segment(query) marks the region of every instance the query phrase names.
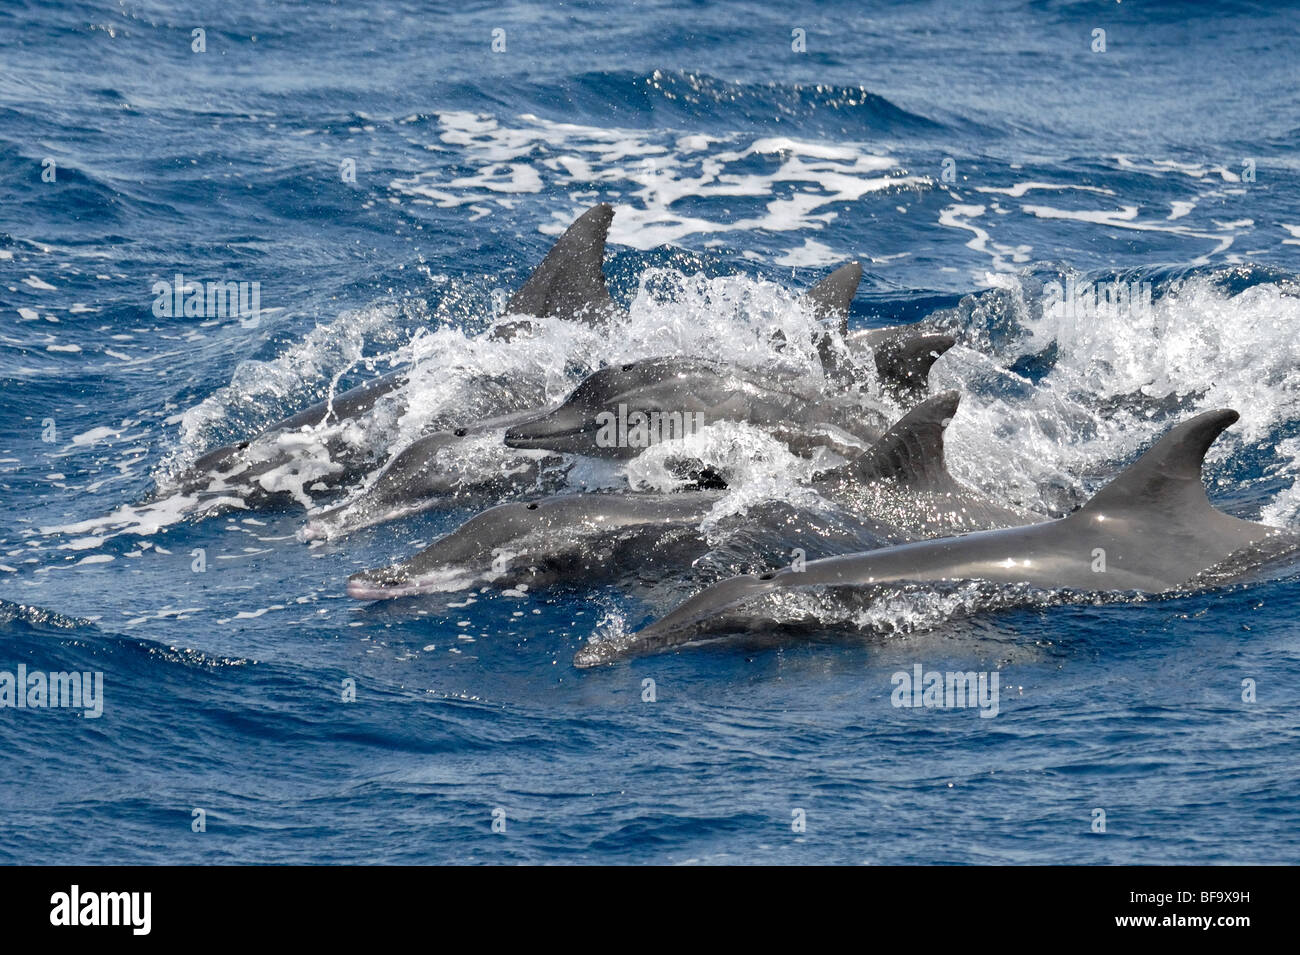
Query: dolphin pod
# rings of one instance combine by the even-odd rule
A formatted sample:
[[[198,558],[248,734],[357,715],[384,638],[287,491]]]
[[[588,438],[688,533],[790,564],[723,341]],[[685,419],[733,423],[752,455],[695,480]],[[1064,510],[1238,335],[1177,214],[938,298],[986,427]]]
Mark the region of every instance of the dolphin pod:
[[[276,474],[294,469],[300,448],[296,435],[307,432],[323,443],[328,461],[316,472],[314,488],[325,492],[345,488],[377,465],[373,451],[351,445],[345,423],[363,419],[383,399],[397,402],[397,412],[405,409],[401,391],[410,369],[398,369],[267,426],[254,436],[204,453],[182,472],[156,487],[154,497],[175,493],[218,496],[236,493],[245,506],[276,504],[289,500],[289,493],[275,486]],[[545,488],[537,480],[554,460],[543,455],[514,455],[483,475],[445,467],[456,455],[447,451],[454,444],[510,422],[504,418],[462,421],[458,426],[425,435],[387,461],[373,494],[314,516],[301,535],[307,539],[328,537],[427,509],[448,496],[488,496]],[[609,296],[602,265],[614,209],[602,202],[576,219],[506,304],[503,314],[516,317],[493,325],[489,338],[511,341],[531,335],[537,318],[552,318],[602,327],[626,314]],[[803,302],[813,315],[831,325],[816,344],[830,371],[848,375],[845,360],[833,352],[832,330],[845,339],[848,309],[861,277],[860,265],[850,262],[807,290]],[[875,366],[883,384],[893,393],[917,396],[917,384],[935,358],[953,343],[951,339],[927,331],[874,350]],[[573,453],[612,456],[594,442],[590,446],[569,448]],[[534,418],[548,409],[503,408],[507,414],[528,410]],[[861,353],[861,343],[844,342],[847,353]]]
[[[639,572],[666,566],[670,574],[700,556],[709,547],[698,527],[725,494],[719,490],[693,490],[668,493],[568,493],[528,502],[506,502],[483,511],[405,562],[352,575],[346,585],[350,597],[373,600],[487,585],[541,587],[564,579],[603,580],[633,569]],[[928,399],[893,426],[869,451],[847,465],[816,474],[812,483],[821,495],[844,509],[873,536],[884,541],[904,541],[969,530],[1003,527],[1025,522],[1029,515],[1000,505],[956,481],[945,468],[942,434],[958,405],[957,392],[947,392]],[[670,541],[679,563],[666,562],[664,551]]]
[[[1176,426],[1075,513],[1058,520],[890,546],[862,553],[828,558],[766,574],[731,577],[706,588],[662,618],[624,640],[590,643],[575,655],[575,666],[585,667],[688,643],[713,627],[738,627],[738,617],[726,615],[738,607],[768,595],[819,587],[869,588],[889,583],[981,580],[1004,584],[1024,584],[1043,590],[1106,591],[1163,594],[1185,587],[1235,557],[1248,554],[1270,539],[1286,537],[1288,547],[1300,546],[1296,536],[1270,526],[1234,518],[1211,507],[1202,482],[1202,460],[1213,441],[1240,416],[1233,410],[1220,410],[1203,413]]]
[[[848,321],[863,269],[850,261],[809,287],[798,301],[817,329],[812,344],[821,373],[783,362],[790,344],[779,330],[769,339],[780,360],[754,366],[672,353],[594,368],[556,404],[530,408],[518,395],[489,415],[462,414],[458,425],[431,422],[340,504],[313,513],[299,536],[316,541],[449,504],[488,503],[487,507],[413,556],[350,576],[346,592],[358,600],[378,600],[486,586],[530,588],[629,579],[667,581],[697,566],[715,547],[705,527],[729,500],[728,475],[691,456],[684,440],[661,463],[680,479],[678,491],[567,490],[581,458],[618,472],[655,444],[690,438],[699,427],[727,422],[760,430],[805,460],[802,482],[813,503],[746,497],[744,507],[721,510],[724,519],[745,521],[743,537],[783,554],[793,532],[816,537],[824,556],[765,573],[730,577],[710,585],[638,632],[594,639],[574,656],[574,666],[588,667],[688,645],[729,631],[780,628],[783,599],[811,591],[848,591],[868,598],[892,584],[936,586],[959,580],[1009,586],[1012,601],[1026,590],[1158,595],[1237,578],[1277,555],[1300,550],[1296,534],[1222,514],[1210,505],[1201,478],[1203,455],[1238,413],[1213,410],[1178,424],[1079,510],[1057,521],[1003,504],[953,478],[944,459],[945,430],[961,399],[955,390],[927,397],[931,367],[956,341],[938,319],[850,331]],[[377,464],[333,433],[373,412],[382,399],[404,406],[408,370],[398,370],[278,422],[253,438],[203,454],[174,484],[181,492],[218,495],[242,483],[246,507],[275,500],[275,472],[291,465],[297,431],[324,438],[329,458],[315,489],[341,489]],[[609,296],[602,265],[613,209],[600,203],[575,220],[512,298],[488,338],[525,342],[545,318],[584,323],[607,331],[626,314]],[[732,554],[723,561],[730,570],[769,563]],[[827,513],[835,534],[821,534]]]
[[[848,263],[813,285],[799,299],[804,308],[826,326],[814,344],[837,394],[828,396],[792,369],[747,367],[725,362],[666,355],[594,370],[557,406],[516,413],[422,436],[393,457],[355,499],[313,515],[299,536],[308,541],[331,538],[448,503],[554,490],[569,468],[564,455],[627,461],[660,439],[676,437],[700,425],[730,420],[766,426],[796,454],[807,456],[824,447],[852,453],[881,435],[889,423],[881,409],[862,399],[859,365],[835,351],[834,336],[846,340],[848,313],[862,275],[860,264]],[[872,352],[871,371],[885,392],[906,405],[922,395],[929,366],[954,343],[952,337],[927,331],[914,336],[901,329]],[[501,457],[488,469],[466,469],[461,448],[501,431]],[[604,281],[584,277],[583,309],[609,317]],[[567,267],[599,272],[600,256],[589,254],[565,258]],[[510,335],[520,334],[525,323],[513,322]],[[847,352],[861,354],[864,347],[846,345]],[[533,304],[525,299],[511,305],[523,309]],[[607,230],[609,218],[598,220]]]

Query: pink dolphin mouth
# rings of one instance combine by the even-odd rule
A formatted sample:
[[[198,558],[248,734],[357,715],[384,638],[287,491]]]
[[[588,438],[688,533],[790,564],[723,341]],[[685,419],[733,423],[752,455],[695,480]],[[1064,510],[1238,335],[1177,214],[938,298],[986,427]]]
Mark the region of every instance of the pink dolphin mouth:
[[[348,579],[346,588],[347,596],[360,600],[381,600],[414,595],[424,592],[418,581],[394,578],[390,581],[368,580],[357,575]]]

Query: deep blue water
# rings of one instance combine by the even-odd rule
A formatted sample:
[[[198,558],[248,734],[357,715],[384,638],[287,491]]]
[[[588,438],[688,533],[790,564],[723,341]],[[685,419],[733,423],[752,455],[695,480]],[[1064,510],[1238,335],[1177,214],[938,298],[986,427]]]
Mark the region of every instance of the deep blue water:
[[[867,635],[837,629],[767,647],[717,645],[580,672],[571,656],[610,619],[634,626],[672,605],[619,587],[359,604],[343,595],[346,575],[411,551],[472,513],[445,509],[313,548],[297,540],[303,507],[138,521],[136,508],[167,469],[350,384],[417,352],[460,370],[501,289],[514,289],[573,215],[600,200],[617,208],[607,274],[646,343],[706,334],[719,354],[732,347],[729,302],[800,289],[850,257],[867,268],[851,324],[887,324],[954,308],[962,342],[935,366],[931,383],[966,393],[950,442],[954,471],[991,493],[1043,511],[1081,498],[1183,414],[1228,405],[1244,415],[1209,458],[1211,498],[1234,515],[1300,528],[1300,328],[1297,11],[1264,4],[1041,3],[599,4],[86,2],[6,3],[0,18],[0,669],[103,671],[104,713],[0,709],[0,860],[7,862],[860,862],[1203,863],[1300,862],[1298,575],[1285,567],[1253,583],[1174,599],[977,612],[904,594]],[[919,663],[933,670],[999,670],[1000,714],[894,708],[890,675]],[[262,322],[155,317],[151,287],[173,275],[261,283]],[[1065,274],[1150,284],[1154,309],[1095,322],[1041,314],[1040,284]],[[552,398],[572,383],[557,339],[540,343]],[[465,394],[434,387],[415,397],[444,412]],[[1177,410],[1125,403],[1135,393],[1181,396]]]

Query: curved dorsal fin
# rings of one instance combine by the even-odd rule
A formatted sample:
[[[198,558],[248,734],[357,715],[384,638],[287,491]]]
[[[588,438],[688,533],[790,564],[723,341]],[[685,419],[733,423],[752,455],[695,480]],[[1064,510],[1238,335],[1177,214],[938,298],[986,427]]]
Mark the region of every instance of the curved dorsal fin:
[[[957,391],[948,391],[932,397],[918,405],[894,425],[867,451],[846,468],[861,482],[888,480],[916,489],[935,490],[946,489],[955,482],[946,468],[944,453],[944,433],[958,407],[960,396]]]
[[[847,321],[852,301],[858,289],[863,272],[861,265],[856,262],[850,262],[838,268],[806,290],[800,298],[818,321],[832,321],[835,327],[842,335],[847,333]]]
[[[918,393],[925,389],[931,367],[938,358],[955,344],[955,338],[947,333],[926,332],[921,334],[899,334],[886,337],[873,345],[873,356],[879,377],[901,393]]]
[[[608,231],[613,217],[613,208],[606,202],[591,208],[576,220],[557,241],[521,288],[512,296],[505,308],[506,314],[573,319],[590,323],[602,321],[618,310],[609,295],[602,268]]]
[[[835,352],[831,331],[838,332],[841,337],[847,335],[848,317],[852,300],[856,294],[863,272],[861,265],[856,262],[850,262],[840,267],[805,291],[800,300],[818,321],[828,322],[832,328],[819,335],[816,345],[823,367],[828,375],[843,376],[848,370]]]
[[[1194,513],[1212,510],[1202,480],[1202,467],[1204,456],[1217,437],[1240,417],[1236,410],[1222,409],[1207,412],[1176,425],[1139,458],[1100,491],[1077,513],[1091,515],[1104,511],[1126,511],[1140,508],[1170,514],[1177,512]]]

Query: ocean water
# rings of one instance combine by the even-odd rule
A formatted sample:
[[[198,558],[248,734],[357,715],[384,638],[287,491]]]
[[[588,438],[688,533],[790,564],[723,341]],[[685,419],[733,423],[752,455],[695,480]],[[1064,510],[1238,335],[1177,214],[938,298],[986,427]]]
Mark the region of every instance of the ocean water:
[[[768,362],[764,330],[801,328],[796,292],[850,258],[867,270],[849,323],[864,328],[940,315],[960,341],[935,364],[930,385],[964,393],[948,437],[952,470],[991,495],[1050,516],[1070,510],[1178,419],[1219,406],[1242,412],[1207,460],[1210,498],[1232,514],[1300,530],[1300,212],[1296,10],[1249,3],[1150,3],[478,4],[55,3],[6,3],[0,25],[0,670],[103,672],[103,712],[0,709],[0,860],[9,863],[548,862],[1239,863],[1300,861],[1298,571],[1281,565],[1247,583],[1162,600],[988,607],[968,593],[899,589],[857,619],[762,645],[731,642],[578,671],[571,658],[593,635],[638,627],[708,580],[687,566],[666,588],[574,584],[548,593],[472,591],[366,605],[345,597],[346,576],[408,554],[474,513],[467,503],[310,545],[298,536],[311,511],[337,501],[312,492],[313,446],[280,482],[297,500],[271,509],[200,509],[150,492],[196,456],[398,364],[415,361],[404,415],[379,416],[359,438],[381,463],[428,424],[561,397],[591,366],[674,352]],[[488,344],[480,333],[574,215],[600,200],[616,207],[606,274],[629,319],[609,336],[550,322],[534,340]],[[734,427],[711,435],[706,452],[734,478],[733,519],[761,499],[800,501],[799,466],[762,436]],[[893,707],[893,675],[914,667],[998,673],[999,713]],[[259,320],[155,315],[155,284],[186,278],[259,283]],[[1044,306],[1050,283],[1130,288],[1131,299],[1095,312]],[[576,471],[588,482],[664,481],[663,460],[650,455],[621,472]]]

